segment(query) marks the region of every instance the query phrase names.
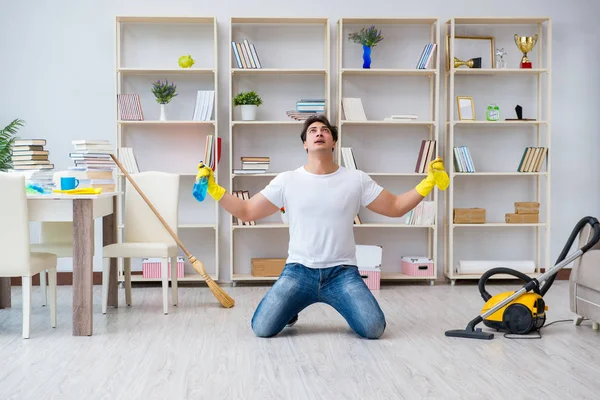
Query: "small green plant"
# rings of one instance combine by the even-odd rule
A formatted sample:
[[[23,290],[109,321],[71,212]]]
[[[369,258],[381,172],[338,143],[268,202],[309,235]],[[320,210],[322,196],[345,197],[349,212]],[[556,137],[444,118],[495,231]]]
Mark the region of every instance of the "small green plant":
[[[372,26],[368,28],[363,28],[358,32],[354,32],[349,34],[349,40],[362,45],[370,47],[374,47],[383,40],[382,31],[375,28],[375,26]]]
[[[246,105],[251,105],[260,106],[263,102],[260,96],[254,91],[250,91],[248,92],[241,92],[235,96],[233,101],[235,106]]]
[[[0,171],[5,172],[13,167],[12,162],[12,148],[17,138],[16,135],[18,128],[24,126],[24,121],[19,119],[15,119],[8,125],[0,131]]]
[[[152,93],[155,95],[156,99],[159,104],[168,104],[173,98],[173,97],[177,96],[176,91],[176,85],[172,83],[170,85],[167,79],[164,84],[160,81],[153,82]]]

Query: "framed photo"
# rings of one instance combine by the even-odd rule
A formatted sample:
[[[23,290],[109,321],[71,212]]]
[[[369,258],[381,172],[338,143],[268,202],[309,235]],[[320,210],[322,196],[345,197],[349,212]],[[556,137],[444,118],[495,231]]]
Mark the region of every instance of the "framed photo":
[[[455,36],[454,45],[455,45],[454,56],[455,57],[462,61],[466,61],[480,57],[481,59],[481,68],[494,68],[495,66],[494,60],[495,44],[494,36]],[[447,67],[449,71],[455,60],[450,61],[450,36],[446,35],[446,41],[447,57],[446,61]]]
[[[457,108],[458,112],[459,120],[463,121],[465,120],[469,120],[476,121],[475,117],[474,104],[472,97],[461,96],[457,96]]]

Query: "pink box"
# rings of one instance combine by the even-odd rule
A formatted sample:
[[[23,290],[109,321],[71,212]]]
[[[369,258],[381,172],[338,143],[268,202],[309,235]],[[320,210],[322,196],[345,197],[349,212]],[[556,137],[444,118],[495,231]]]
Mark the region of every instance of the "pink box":
[[[142,274],[143,278],[162,278],[161,267],[161,262],[159,258],[147,258],[142,261]],[[184,278],[184,263],[183,258],[178,257],[177,262],[177,278]],[[171,278],[171,260],[169,259],[168,277]]]
[[[359,267],[359,272],[365,283],[370,290],[380,290],[380,285],[381,269],[377,267]]]
[[[402,273],[409,276],[432,276],[434,272],[433,271],[433,260],[427,257],[401,257],[401,265]]]

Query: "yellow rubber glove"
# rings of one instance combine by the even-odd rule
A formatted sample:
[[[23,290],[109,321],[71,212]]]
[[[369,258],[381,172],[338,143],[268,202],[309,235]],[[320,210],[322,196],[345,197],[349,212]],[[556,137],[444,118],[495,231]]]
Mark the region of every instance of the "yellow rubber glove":
[[[415,188],[419,194],[425,197],[431,192],[436,185],[439,189],[444,190],[449,186],[449,179],[448,175],[445,170],[442,159],[438,156],[435,160],[431,161],[428,166],[428,173],[427,177],[420,182]]]
[[[210,167],[206,166],[201,162],[198,165],[198,172],[196,176],[197,180],[205,176],[208,177],[208,183],[207,192],[214,200],[218,201],[225,195],[226,189],[217,184],[214,179],[214,175],[213,171]]]

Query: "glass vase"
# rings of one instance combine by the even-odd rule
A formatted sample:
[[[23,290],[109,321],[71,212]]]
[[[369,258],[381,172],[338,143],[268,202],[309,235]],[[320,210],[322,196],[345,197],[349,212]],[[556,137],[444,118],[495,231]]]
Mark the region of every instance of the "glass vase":
[[[363,45],[363,68],[368,69],[370,68],[371,62],[371,56],[372,48],[366,45]]]

